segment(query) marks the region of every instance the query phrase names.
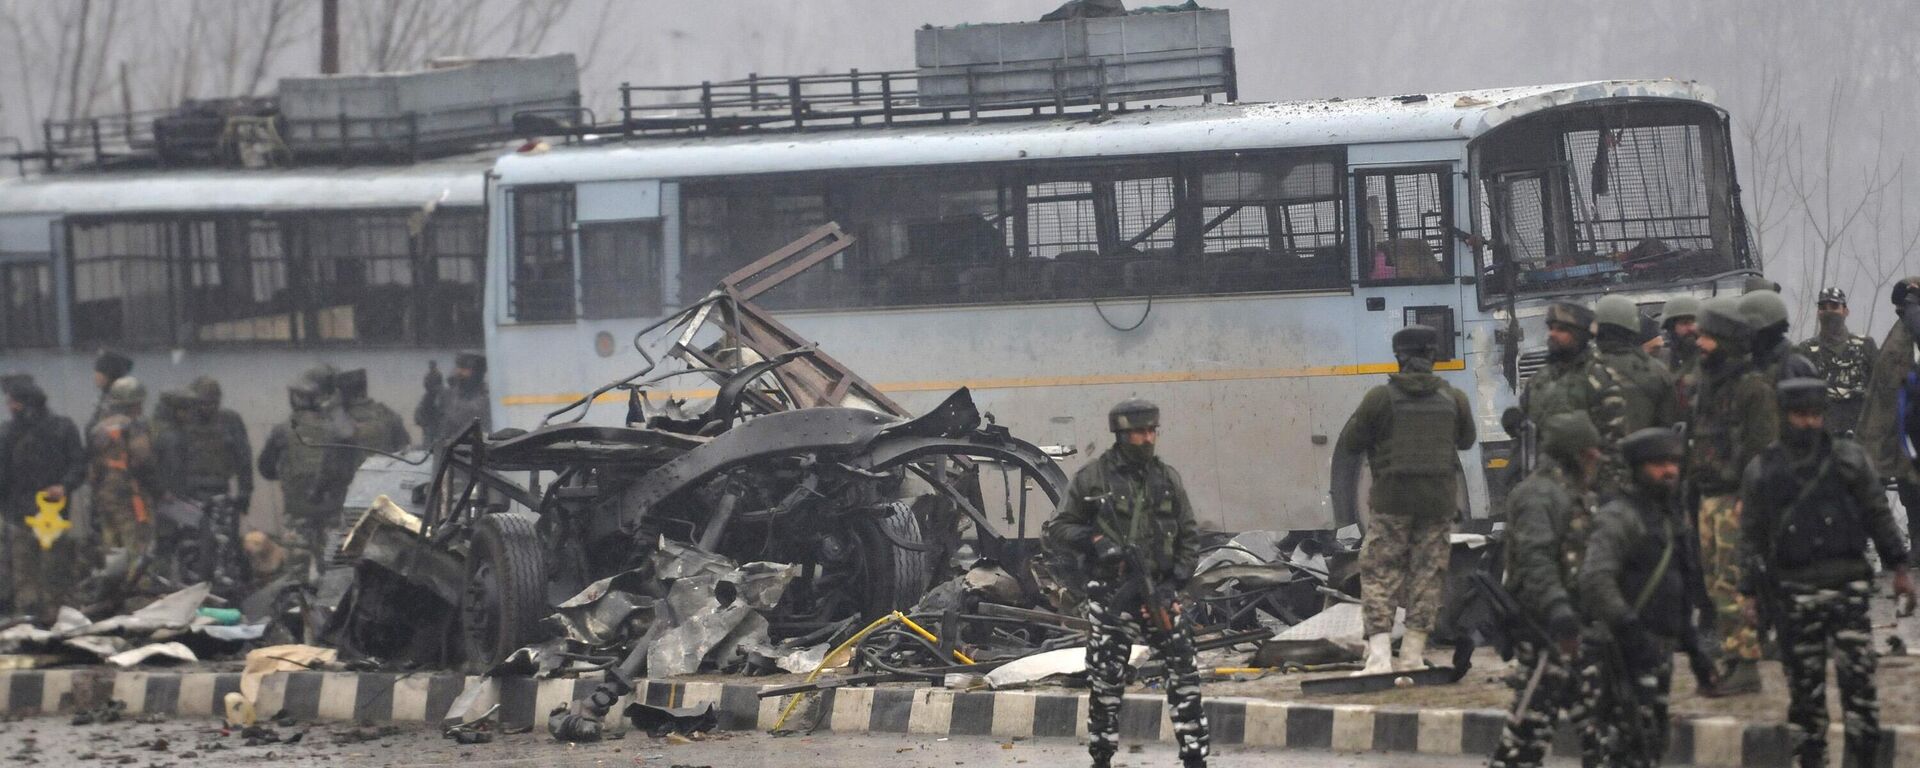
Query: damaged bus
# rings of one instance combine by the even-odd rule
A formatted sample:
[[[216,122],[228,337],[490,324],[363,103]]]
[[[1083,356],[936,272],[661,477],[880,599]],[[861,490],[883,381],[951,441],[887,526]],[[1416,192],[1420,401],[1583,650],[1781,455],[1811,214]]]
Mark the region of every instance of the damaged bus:
[[[854,98],[801,105],[827,78],[756,79],[754,100],[729,118],[713,108],[723,84],[702,84],[702,100],[669,115],[628,105],[617,124],[544,132],[557,138],[498,160],[491,181],[485,310],[496,425],[532,428],[547,412],[581,397],[580,383],[618,379],[633,362],[619,351],[638,329],[702,300],[718,279],[798,236],[834,222],[855,240],[851,248],[790,275],[758,301],[916,413],[964,385],[993,419],[1036,443],[1075,449],[1062,463],[1068,473],[1106,447],[1105,409],[1128,395],[1157,400],[1166,414],[1160,450],[1183,471],[1203,526],[1217,530],[1324,529],[1365,521],[1365,461],[1334,452],[1339,431],[1366,389],[1395,369],[1388,336],[1411,322],[1442,330],[1441,375],[1472,398],[1482,442],[1463,454],[1463,516],[1484,520],[1497,501],[1511,443],[1498,418],[1543,354],[1545,303],[1621,293],[1648,307],[1680,294],[1708,295],[1751,271],[1725,113],[1703,85],[1679,80],[1622,80],[1285,103],[1235,103],[1073,112],[1030,105],[993,117],[966,105],[940,113],[908,111],[902,73],[855,73],[834,81]],[[711,398],[714,392],[690,388],[676,397]]]

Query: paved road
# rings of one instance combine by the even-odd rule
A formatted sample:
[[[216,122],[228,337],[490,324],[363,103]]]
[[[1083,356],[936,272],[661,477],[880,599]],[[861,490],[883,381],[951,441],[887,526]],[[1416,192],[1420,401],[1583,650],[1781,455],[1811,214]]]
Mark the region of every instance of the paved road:
[[[0,723],[0,766],[34,766],[38,768],[93,768],[124,765],[139,768],[181,768],[204,765],[269,765],[288,768],[328,766],[459,766],[463,768],[809,768],[1036,768],[1085,764],[1084,746],[1065,740],[1003,742],[982,738],[939,738],[882,734],[772,738],[761,734],[723,734],[706,741],[677,745],[640,736],[586,746],[559,745],[542,734],[510,735],[492,744],[461,746],[417,727],[383,737],[378,730],[321,725],[277,730],[282,737],[305,733],[299,743],[245,746],[240,735],[225,735],[210,721],[186,720],[153,724],[123,723],[101,726],[71,726],[65,719],[42,719]],[[1459,768],[1482,765],[1484,759],[1290,752],[1232,749],[1209,762],[1217,768],[1248,768],[1284,764],[1292,768],[1351,768],[1411,765]],[[1136,768],[1179,765],[1171,747],[1155,744],[1138,753],[1121,753],[1115,765]]]

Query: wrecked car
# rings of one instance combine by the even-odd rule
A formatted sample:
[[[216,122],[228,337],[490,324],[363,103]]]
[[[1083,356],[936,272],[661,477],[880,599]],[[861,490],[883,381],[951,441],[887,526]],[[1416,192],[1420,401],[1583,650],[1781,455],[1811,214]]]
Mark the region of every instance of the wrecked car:
[[[625,640],[641,638],[653,603],[667,598],[660,579],[622,576],[650,572],[663,545],[691,548],[736,562],[790,564],[796,573],[766,617],[775,635],[800,635],[854,617],[874,617],[913,605],[948,568],[958,529],[972,527],[974,553],[1017,560],[1029,542],[998,538],[986,517],[982,475],[1004,484],[1024,523],[1031,493],[1036,520],[1045,518],[1067,481],[1047,453],[990,422],[963,387],[925,414],[913,415],[750,302],[783,278],[753,279],[769,270],[790,276],[846,247],[852,239],[824,228],[729,277],[707,298],[635,334],[634,347],[646,365],[632,376],[607,384],[549,415],[539,428],[484,434],[473,426],[417,464],[398,458],[370,460],[364,467],[389,487],[345,533],[337,562],[352,569],[323,576],[312,617],[322,640],[349,653],[386,660],[487,669],[515,651],[566,631],[555,609],[620,576]],[[715,389],[705,409],[659,395],[686,377],[699,377]],[[596,399],[627,399],[623,426],[602,426],[584,422]]]

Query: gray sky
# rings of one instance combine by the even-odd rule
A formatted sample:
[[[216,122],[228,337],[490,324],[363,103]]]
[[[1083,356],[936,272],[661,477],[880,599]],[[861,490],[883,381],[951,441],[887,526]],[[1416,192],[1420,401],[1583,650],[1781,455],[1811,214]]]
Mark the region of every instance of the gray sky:
[[[1759,129],[1767,139],[1750,148],[1742,136],[1739,160],[1749,216],[1762,229],[1771,273],[1789,287],[1789,300],[1803,305],[1823,281],[1810,266],[1824,250],[1832,253],[1828,278],[1880,304],[1876,275],[1920,271],[1920,255],[1907,242],[1920,231],[1920,184],[1900,161],[1920,161],[1920,19],[1920,4],[1905,0],[1850,0],[1833,4],[1779,0],[1373,0],[1369,2],[1305,2],[1298,0],[1214,0],[1206,5],[1231,9],[1244,100],[1368,95],[1617,77],[1671,77],[1701,80],[1715,87],[1741,133]],[[621,82],[658,83],[847,69],[899,69],[912,67],[912,30],[920,25],[1034,19],[1054,6],[1053,0],[583,0],[516,3],[496,0],[343,0],[348,69],[366,67],[385,33],[389,59],[413,64],[428,54],[571,51],[582,58],[585,97],[606,115]],[[80,63],[95,114],[119,109],[118,64],[125,60],[136,110],[171,104],[180,94],[212,96],[243,88],[259,70],[264,92],[278,75],[312,73],[317,65],[317,1],[300,0],[0,0],[0,135],[37,136],[40,116],[75,90],[53,88],[73,67],[58,52],[74,44],[75,17],[84,4],[96,46],[106,17],[114,15],[113,45]],[[471,27],[440,35],[443,47],[398,45],[391,38],[410,12],[478,18]],[[267,56],[259,56],[265,20],[282,8]],[[551,6],[559,14],[549,30],[539,34],[535,11]],[[1870,300],[1861,295],[1853,304],[1862,322]],[[1821,248],[1822,230],[1835,245]]]

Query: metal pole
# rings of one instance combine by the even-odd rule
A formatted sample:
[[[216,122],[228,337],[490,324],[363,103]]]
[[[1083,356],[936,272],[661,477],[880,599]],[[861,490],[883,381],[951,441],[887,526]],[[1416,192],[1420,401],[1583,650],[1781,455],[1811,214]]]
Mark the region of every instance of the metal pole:
[[[321,31],[319,68],[321,74],[338,74],[339,68],[339,0],[321,0]]]

